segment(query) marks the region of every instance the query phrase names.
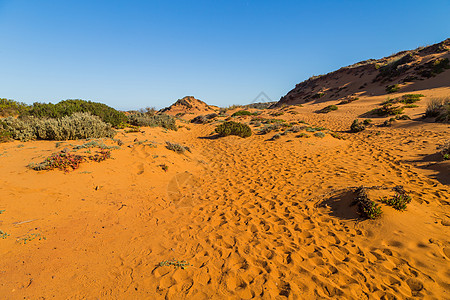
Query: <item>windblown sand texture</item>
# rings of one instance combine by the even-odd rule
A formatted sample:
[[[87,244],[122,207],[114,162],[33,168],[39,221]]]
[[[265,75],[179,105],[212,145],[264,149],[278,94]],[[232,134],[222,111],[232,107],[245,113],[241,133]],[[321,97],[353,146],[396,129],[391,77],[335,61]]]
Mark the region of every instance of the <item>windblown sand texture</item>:
[[[178,131],[167,131],[160,128],[144,128],[142,133],[121,133],[117,135],[125,144],[112,152],[113,159],[99,163],[91,162],[68,174],[58,170],[37,172],[26,167],[63,148],[71,149],[84,141],[66,141],[56,148],[56,142],[43,141],[0,143],[0,218],[0,229],[11,235],[0,241],[0,294],[2,299],[307,299],[337,298],[356,299],[405,299],[417,298],[450,299],[450,264],[449,161],[442,161],[438,156],[436,146],[450,136],[449,125],[412,120],[398,121],[391,127],[371,127],[360,133],[347,133],[351,120],[384,101],[384,97],[362,98],[328,114],[313,113],[325,104],[311,104],[264,111],[263,117],[278,110],[286,113],[279,117],[290,121],[299,120],[337,132],[347,139],[341,140],[328,134],[324,137],[297,138],[295,133],[289,133],[274,141],[267,141],[274,134],[218,138],[211,134],[217,123],[202,125],[183,123]],[[399,212],[383,204],[383,216],[376,220],[361,220],[350,204],[355,196],[351,188],[362,185],[392,188],[402,184],[414,199],[405,212]],[[408,111],[413,120],[423,111],[427,97],[449,95],[449,88],[419,91],[427,96],[418,103],[419,107]],[[165,148],[165,140],[190,146],[192,153],[179,154]],[[188,261],[189,265],[186,269],[158,265],[164,260]],[[39,234],[47,239],[34,239],[24,244],[20,239],[31,234]],[[389,191],[373,189],[368,193],[375,200]],[[248,123],[251,117],[239,117],[239,121]],[[159,164],[169,165],[166,173]]]

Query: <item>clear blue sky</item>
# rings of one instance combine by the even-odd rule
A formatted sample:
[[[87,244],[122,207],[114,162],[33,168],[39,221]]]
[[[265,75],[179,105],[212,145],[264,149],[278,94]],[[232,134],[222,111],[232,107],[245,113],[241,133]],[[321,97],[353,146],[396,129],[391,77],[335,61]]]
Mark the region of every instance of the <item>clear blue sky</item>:
[[[93,0],[63,1],[0,1],[0,97],[26,102],[55,102],[65,99],[83,99],[102,102],[119,109],[131,109],[153,106],[159,108],[169,105],[185,95],[192,95],[208,103],[222,106],[249,103],[263,90],[272,100],[278,100],[298,83],[313,75],[326,73],[361,60],[386,56],[398,51],[438,42],[450,37],[450,1],[394,1],[345,1],[212,1],[97,1]]]

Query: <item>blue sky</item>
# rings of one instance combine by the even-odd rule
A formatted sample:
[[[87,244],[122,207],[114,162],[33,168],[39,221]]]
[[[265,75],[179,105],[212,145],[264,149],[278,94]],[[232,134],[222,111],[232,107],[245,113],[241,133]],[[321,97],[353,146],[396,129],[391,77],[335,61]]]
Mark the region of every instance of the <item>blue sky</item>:
[[[361,60],[386,56],[396,52],[438,42],[450,37],[450,0],[436,1],[261,1],[82,1],[0,1],[0,97],[26,102],[56,102],[66,99],[83,99],[102,102],[119,109],[134,109],[150,106],[160,108],[167,106],[185,95],[192,95],[208,103],[221,106],[250,103],[262,90],[275,102],[297,84],[311,76],[326,73]]]

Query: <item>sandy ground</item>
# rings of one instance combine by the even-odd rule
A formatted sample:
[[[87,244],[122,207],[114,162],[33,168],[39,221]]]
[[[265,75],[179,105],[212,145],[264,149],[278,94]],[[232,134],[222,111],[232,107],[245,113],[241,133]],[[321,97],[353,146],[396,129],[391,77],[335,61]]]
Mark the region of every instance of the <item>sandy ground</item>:
[[[324,137],[297,138],[295,133],[289,133],[274,141],[267,141],[273,134],[252,136],[245,139],[237,137],[213,138],[214,124],[203,125],[179,123],[184,127],[175,132],[156,128],[143,128],[144,133],[119,133],[116,138],[123,140],[122,148],[112,151],[113,160],[85,163],[77,170],[67,173],[58,170],[37,172],[26,167],[31,162],[39,162],[52,153],[65,148],[71,149],[84,141],[69,141],[59,144],[49,141],[0,143],[0,211],[0,230],[11,234],[0,241],[0,294],[2,299],[225,299],[313,299],[326,298],[371,299],[417,298],[450,299],[450,198],[449,189],[450,165],[437,154],[436,146],[450,136],[449,125],[425,122],[418,119],[428,97],[418,103],[420,107],[406,110],[413,120],[398,121],[391,127],[371,127],[361,133],[351,134],[346,132],[354,118],[385,100],[386,96],[360,99],[328,114],[311,113],[327,104],[315,104],[283,109],[287,113],[276,118],[300,120],[338,132],[347,139],[335,139],[328,134]],[[378,220],[361,220],[350,204],[355,196],[350,187],[362,186],[390,188],[402,184],[413,198],[406,211],[399,212],[381,203],[384,214]],[[165,140],[190,146],[192,153],[178,154],[165,148]],[[187,261],[189,265],[186,269],[158,265],[167,260]],[[369,194],[375,201],[389,191],[374,188]],[[448,95],[449,88],[421,92],[427,95]],[[375,125],[385,119],[374,118]],[[242,117],[241,122],[249,121],[251,117]],[[169,166],[166,173],[160,163]],[[116,142],[104,140],[109,146]]]

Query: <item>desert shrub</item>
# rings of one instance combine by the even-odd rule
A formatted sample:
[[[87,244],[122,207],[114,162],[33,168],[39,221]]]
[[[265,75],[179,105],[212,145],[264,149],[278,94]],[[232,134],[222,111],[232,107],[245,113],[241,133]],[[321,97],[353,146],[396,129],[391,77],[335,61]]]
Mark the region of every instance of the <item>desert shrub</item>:
[[[277,117],[275,116],[280,116],[285,114],[285,112],[279,111],[278,112],[274,112],[269,115],[273,116]]]
[[[319,127],[314,127],[308,126],[310,127],[307,127],[304,129],[308,132],[313,132],[325,130],[326,128],[318,126]]]
[[[372,120],[370,119],[365,119],[363,122],[364,125],[367,126],[371,124],[372,122]]]
[[[298,138],[307,138],[311,137],[307,134],[305,133],[301,133],[296,136]]]
[[[395,85],[390,85],[386,87],[386,92],[388,93],[392,93],[396,92],[400,90],[400,88],[398,84],[393,84]]]
[[[296,125],[291,127],[291,131],[294,133],[297,133],[301,131],[301,130],[305,127]]]
[[[382,126],[387,127],[391,126],[396,120],[395,118],[390,118],[389,120],[385,120],[382,125]]]
[[[447,58],[440,58],[442,59],[437,59],[429,62],[424,65],[423,68],[426,68],[419,72],[419,74],[423,77],[430,78],[435,76],[445,71],[445,69],[450,69],[449,59]]]
[[[11,140],[11,133],[4,129],[0,128],[0,143],[2,143],[7,142]]]
[[[185,153],[186,151],[191,152],[190,148],[188,146],[184,146],[176,143],[173,143],[166,141],[166,148],[175,152],[180,153]]]
[[[411,118],[407,115],[398,115],[394,118],[397,120],[410,120]]]
[[[438,146],[438,149],[442,155],[444,160],[449,160],[450,158],[450,140],[446,140],[442,145]]]
[[[48,103],[35,103],[20,116],[32,116],[42,118],[52,118],[56,119],[71,115],[75,113],[85,112],[99,117],[103,122],[111,124],[113,126],[117,126],[123,122],[127,121],[126,115],[122,112],[116,110],[102,103],[80,100],[64,100],[56,104]]]
[[[2,126],[4,130],[8,131],[13,139],[24,141],[35,139],[50,140],[72,140],[90,138],[114,137],[115,133],[110,124],[103,123],[100,118],[87,113],[74,113],[74,114],[57,119],[44,119],[33,117],[29,117],[17,119],[10,117],[2,119]]]
[[[383,66],[379,67],[379,73],[376,78],[376,80],[385,79],[390,79],[400,75],[405,72],[408,68],[406,64],[414,60],[414,57],[410,52],[402,57],[387,64]]]
[[[250,127],[247,125],[242,123],[230,121],[228,121],[219,125],[215,128],[215,132],[219,134],[218,135],[222,137],[226,136],[233,135],[239,136],[245,138],[251,136],[252,132]]]
[[[251,112],[244,110],[240,110],[242,111],[238,111],[232,114],[232,117],[243,116],[247,116],[256,115],[255,113],[251,113]]]
[[[270,124],[266,125],[262,128],[259,131],[260,134],[266,134],[271,132],[272,131],[277,131],[281,129],[281,125],[276,123],[274,124]]]
[[[160,127],[176,131],[177,129],[176,122],[175,118],[169,115],[165,114],[150,114],[137,112],[128,116],[128,123],[135,126],[152,127]]]
[[[375,219],[381,216],[382,212],[381,208],[378,204],[373,201],[369,199],[365,188],[364,187],[360,187],[356,189],[356,197],[354,203],[358,205],[358,212],[363,218],[370,219]]]
[[[4,117],[9,116],[17,116],[22,114],[28,110],[29,106],[23,103],[3,98],[0,98],[0,116]]]
[[[350,103],[354,101],[359,100],[359,97],[349,97],[345,99],[338,103],[337,105],[341,105]]]
[[[422,97],[426,97],[422,94],[406,94],[402,96],[401,96],[399,100],[399,102],[406,104],[411,104],[421,100],[420,98]]]
[[[329,132],[329,134],[333,137],[337,139],[343,140],[346,138],[344,137],[339,134],[335,132]]]
[[[111,150],[106,149],[102,149],[99,151],[97,151],[97,153],[88,157],[89,159],[96,162],[100,162],[105,160],[111,158]]]
[[[425,114],[425,117],[436,117],[436,122],[449,123],[450,123],[450,97],[445,97],[447,98],[434,98],[430,100],[427,106]]]
[[[365,126],[364,124],[359,122],[358,119],[355,119],[351,125],[350,130],[351,128],[351,132],[355,132],[354,133],[363,131],[364,129],[365,131]]]
[[[418,107],[418,105],[412,104],[406,104],[408,105],[404,105],[403,108],[414,108]]]
[[[370,114],[375,114],[379,116],[385,116],[398,115],[403,113],[404,108],[402,107],[393,105],[393,103],[384,103],[381,108],[375,109],[370,112]]]
[[[317,132],[313,134],[315,135],[314,136],[321,138],[325,137],[325,133],[321,132]]]
[[[327,106],[322,109],[317,111],[317,113],[330,113],[328,112],[336,110],[339,108],[335,105],[329,105]]]

